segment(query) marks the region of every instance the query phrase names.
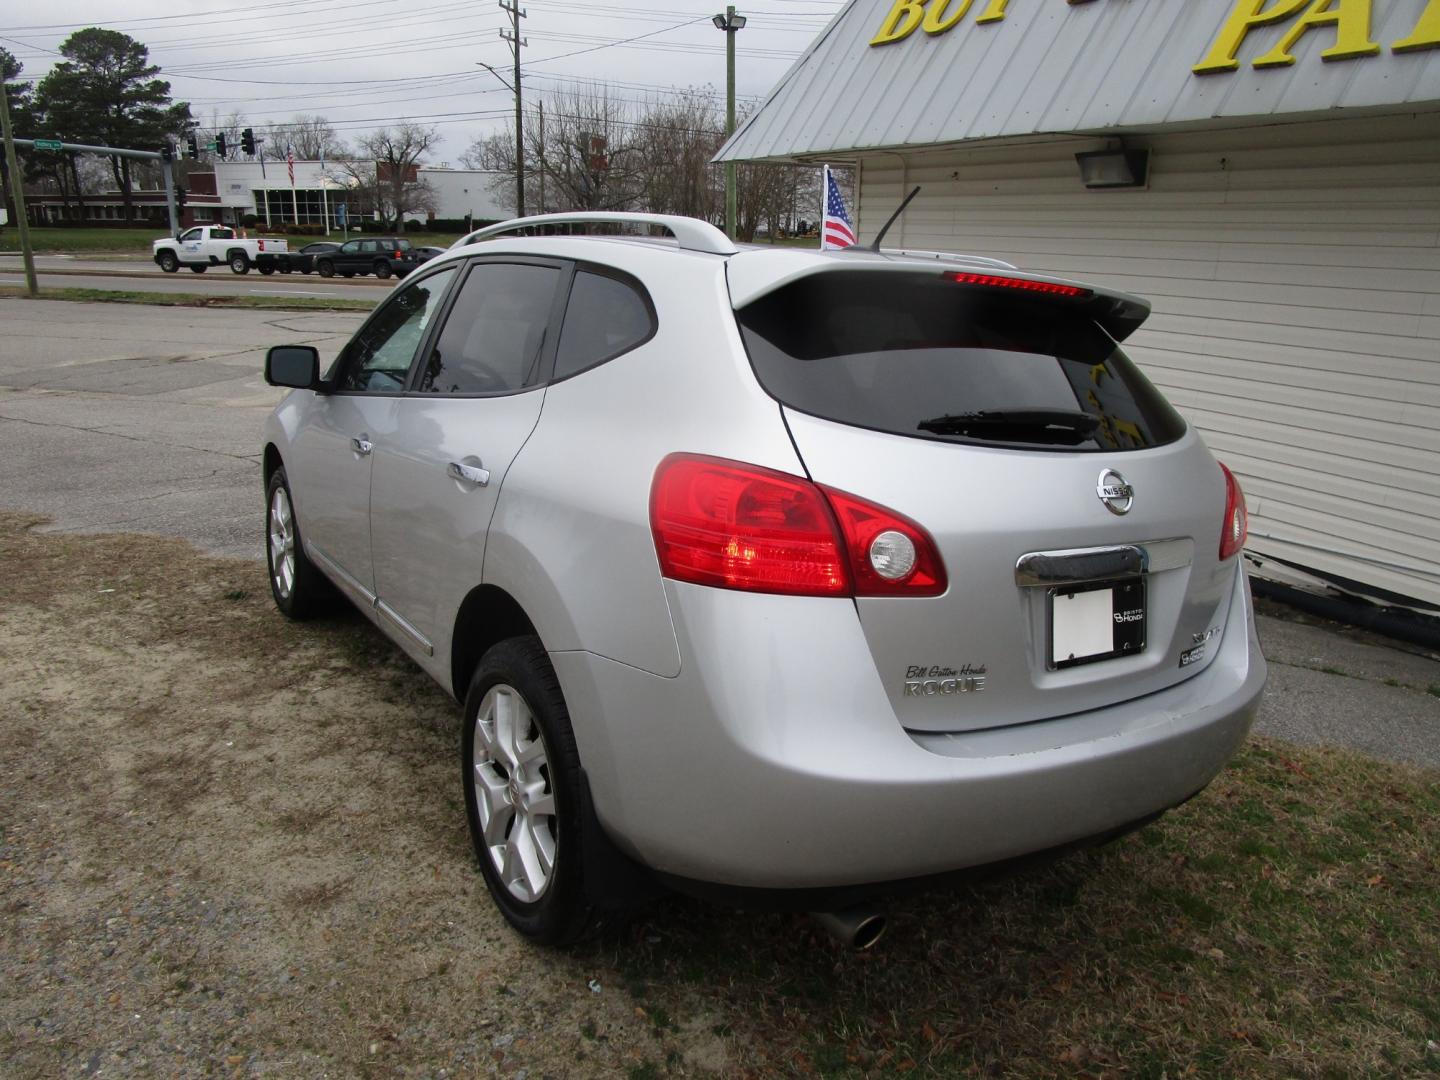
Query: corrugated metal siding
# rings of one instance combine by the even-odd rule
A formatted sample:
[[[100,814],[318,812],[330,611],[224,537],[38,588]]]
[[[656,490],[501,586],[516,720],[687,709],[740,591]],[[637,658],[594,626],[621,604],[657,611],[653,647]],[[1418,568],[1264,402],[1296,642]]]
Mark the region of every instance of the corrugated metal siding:
[[[1010,260],[1028,269],[1088,279],[1149,297],[1156,312],[1127,348],[1241,478],[1252,510],[1252,549],[1440,605],[1440,115],[1421,116],[1152,136],[1152,183],[1148,191],[1086,191],[1080,184],[1072,153],[1100,144],[1076,138],[920,153],[866,155],[861,161],[859,219],[862,243],[873,235],[911,185],[924,189],[886,240],[887,245],[962,251]]]
[[[1326,63],[1318,53],[1334,44],[1334,31],[1319,29],[1303,35],[1293,51],[1298,61],[1293,67],[1255,70],[1249,62],[1278,43],[1287,26],[1260,27],[1245,38],[1236,72],[1195,76],[1191,70],[1208,52],[1233,5],[1232,0],[1114,0],[1069,5],[1055,0],[1013,0],[1003,22],[975,25],[984,0],[977,0],[962,24],[933,38],[918,30],[902,41],[878,47],[868,45],[891,6],[891,0],[853,0],[782,79],[764,105],[741,127],[720,154],[723,159],[783,159],[865,148],[902,147],[1041,133],[1092,132],[1179,123],[1440,102],[1440,49],[1392,55],[1389,45],[1412,32],[1427,0],[1376,0],[1371,38],[1382,47],[1379,55]]]

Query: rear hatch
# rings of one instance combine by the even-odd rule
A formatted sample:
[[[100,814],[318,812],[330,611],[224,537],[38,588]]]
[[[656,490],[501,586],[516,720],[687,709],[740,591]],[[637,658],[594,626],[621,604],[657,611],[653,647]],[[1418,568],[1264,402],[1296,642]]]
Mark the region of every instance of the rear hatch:
[[[781,407],[805,468],[815,482],[860,496],[906,515],[928,531],[946,568],[949,586],[942,595],[865,597],[855,602],[875,663],[903,725],[918,731],[974,730],[1067,715],[1156,692],[1203,670],[1224,621],[1236,560],[1218,560],[1227,489],[1220,468],[1201,441],[1127,358],[1116,340],[1140,324],[1145,307],[1096,290],[1016,276],[888,266],[882,269],[835,269],[797,277],[741,307],[736,313],[755,374]]]

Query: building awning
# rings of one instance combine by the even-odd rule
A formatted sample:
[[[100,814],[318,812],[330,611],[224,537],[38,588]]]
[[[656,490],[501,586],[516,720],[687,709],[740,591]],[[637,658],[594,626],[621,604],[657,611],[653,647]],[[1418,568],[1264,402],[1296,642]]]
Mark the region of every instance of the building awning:
[[[719,152],[717,160],[792,160],[1031,135],[1134,131],[1172,126],[1309,118],[1341,110],[1440,109],[1440,0],[1393,0],[1385,4],[1328,5],[1310,0],[1208,0],[1149,0],[1145,3],[1097,0],[851,0]]]

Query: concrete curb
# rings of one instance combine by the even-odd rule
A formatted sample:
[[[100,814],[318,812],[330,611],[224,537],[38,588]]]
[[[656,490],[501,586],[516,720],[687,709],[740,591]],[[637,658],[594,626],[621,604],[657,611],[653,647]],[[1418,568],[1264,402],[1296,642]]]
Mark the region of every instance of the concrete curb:
[[[157,270],[109,270],[36,267],[36,276],[64,275],[90,277],[129,277],[157,280]],[[311,275],[285,275],[278,273],[258,276],[272,283],[284,281],[293,284],[315,284],[316,280],[335,285],[335,279],[317,278],[311,281]],[[375,288],[393,288],[393,282],[386,281],[357,278],[339,280],[345,284]],[[24,274],[23,268],[0,267],[0,274]],[[240,277],[249,275],[236,275],[232,273],[232,277]],[[225,267],[216,267],[222,270],[229,269]]]

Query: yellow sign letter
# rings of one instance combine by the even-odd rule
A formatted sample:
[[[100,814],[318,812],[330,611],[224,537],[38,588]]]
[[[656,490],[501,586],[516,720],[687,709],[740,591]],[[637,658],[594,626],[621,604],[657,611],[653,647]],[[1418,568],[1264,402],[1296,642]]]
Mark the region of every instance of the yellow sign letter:
[[[958,5],[953,13],[947,13],[955,0],[935,0],[926,12],[923,25],[926,33],[932,35],[941,34],[951,29],[962,20],[971,8],[973,0],[958,0]]]
[[[1440,47],[1440,0],[1430,0],[1410,36],[1392,43],[1393,52],[1401,52]]]
[[[1002,21],[1005,17],[1008,0],[991,0],[989,6],[976,19],[977,24],[984,24],[997,21]]]
[[[1369,40],[1371,20],[1371,0],[1312,0],[1308,9],[1286,34],[1274,49],[1254,61],[1255,68],[1262,68],[1293,65],[1297,60],[1289,51],[1306,32],[1316,27],[1333,25],[1336,30],[1336,44],[1320,53],[1321,58],[1327,61],[1373,55],[1379,52],[1379,45]]]
[[[1282,21],[1291,17],[1307,4],[1310,0],[1275,0],[1272,6],[1266,8],[1266,0],[1238,0],[1234,9],[1222,27],[1210,51],[1202,61],[1192,69],[1195,74],[1235,71],[1239,66],[1236,55],[1246,35],[1256,27]]]
[[[894,5],[882,25],[879,31],[869,44],[873,46],[886,44],[901,40],[909,36],[919,26],[924,15],[924,6],[927,0],[895,0]]]

